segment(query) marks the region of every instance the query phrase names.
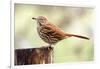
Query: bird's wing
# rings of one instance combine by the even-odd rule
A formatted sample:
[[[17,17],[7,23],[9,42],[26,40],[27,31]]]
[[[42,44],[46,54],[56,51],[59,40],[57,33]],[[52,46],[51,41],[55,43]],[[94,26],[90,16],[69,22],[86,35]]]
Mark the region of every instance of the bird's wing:
[[[52,30],[50,31],[55,33],[55,35],[58,35],[64,37],[66,36],[64,32],[65,31],[63,31],[58,27],[53,24],[49,23],[48,23],[44,25],[46,29],[47,28],[50,30]]]
[[[49,23],[47,24],[46,24],[43,26],[47,29],[45,30],[50,30],[46,32],[48,33],[49,31],[49,34],[52,33],[57,37],[62,39],[66,37],[67,36],[68,37],[72,37],[72,36],[85,39],[89,39],[90,38],[78,35],[70,34],[66,33],[58,27],[53,24]]]

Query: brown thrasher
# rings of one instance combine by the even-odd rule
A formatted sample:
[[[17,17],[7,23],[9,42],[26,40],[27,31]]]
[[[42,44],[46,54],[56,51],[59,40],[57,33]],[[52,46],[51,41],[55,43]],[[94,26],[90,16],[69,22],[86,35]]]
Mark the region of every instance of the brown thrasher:
[[[61,40],[62,40],[69,37],[76,37],[89,40],[89,38],[87,37],[82,36],[78,35],[70,34],[66,33],[59,28],[53,24],[49,22],[48,22],[47,18],[43,17],[44,16],[40,16],[36,18],[34,16],[32,19],[36,20],[38,25],[37,26],[37,30],[39,35],[42,40],[49,44],[50,44],[50,46],[55,44]]]

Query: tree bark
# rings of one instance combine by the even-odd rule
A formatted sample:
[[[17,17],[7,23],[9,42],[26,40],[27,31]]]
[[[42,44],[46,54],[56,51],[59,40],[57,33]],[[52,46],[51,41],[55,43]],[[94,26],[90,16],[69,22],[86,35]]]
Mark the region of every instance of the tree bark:
[[[23,49],[15,49],[15,65],[23,65],[36,64],[46,64],[53,63],[53,47],[49,47],[51,46],[47,47],[43,47],[37,48]]]

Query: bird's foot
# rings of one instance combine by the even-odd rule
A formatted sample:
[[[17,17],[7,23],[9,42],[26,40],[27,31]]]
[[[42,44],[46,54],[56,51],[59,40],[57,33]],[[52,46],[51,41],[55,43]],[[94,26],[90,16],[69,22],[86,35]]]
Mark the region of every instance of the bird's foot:
[[[53,48],[50,44],[48,47],[49,50],[53,50]]]

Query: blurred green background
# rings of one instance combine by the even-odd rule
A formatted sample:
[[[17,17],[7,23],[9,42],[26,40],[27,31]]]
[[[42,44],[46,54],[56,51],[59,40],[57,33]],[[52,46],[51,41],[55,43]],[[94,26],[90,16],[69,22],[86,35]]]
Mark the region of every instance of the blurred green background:
[[[54,46],[54,63],[61,63],[75,61],[89,61],[93,60],[93,42],[93,30],[92,32],[93,19],[94,15],[93,14],[93,8],[79,7],[60,6],[53,6],[41,5],[23,4],[15,4],[14,7],[15,7],[14,11],[15,11],[14,15],[15,19],[15,49],[31,48],[44,46],[48,45],[43,41],[42,41],[37,32],[37,25],[36,21],[32,20],[32,17],[45,16],[48,20],[56,25],[66,32],[68,33],[81,35],[86,36],[87,36],[91,39],[89,40],[85,40],[77,38],[72,37],[67,39],[65,39],[61,41]]]

